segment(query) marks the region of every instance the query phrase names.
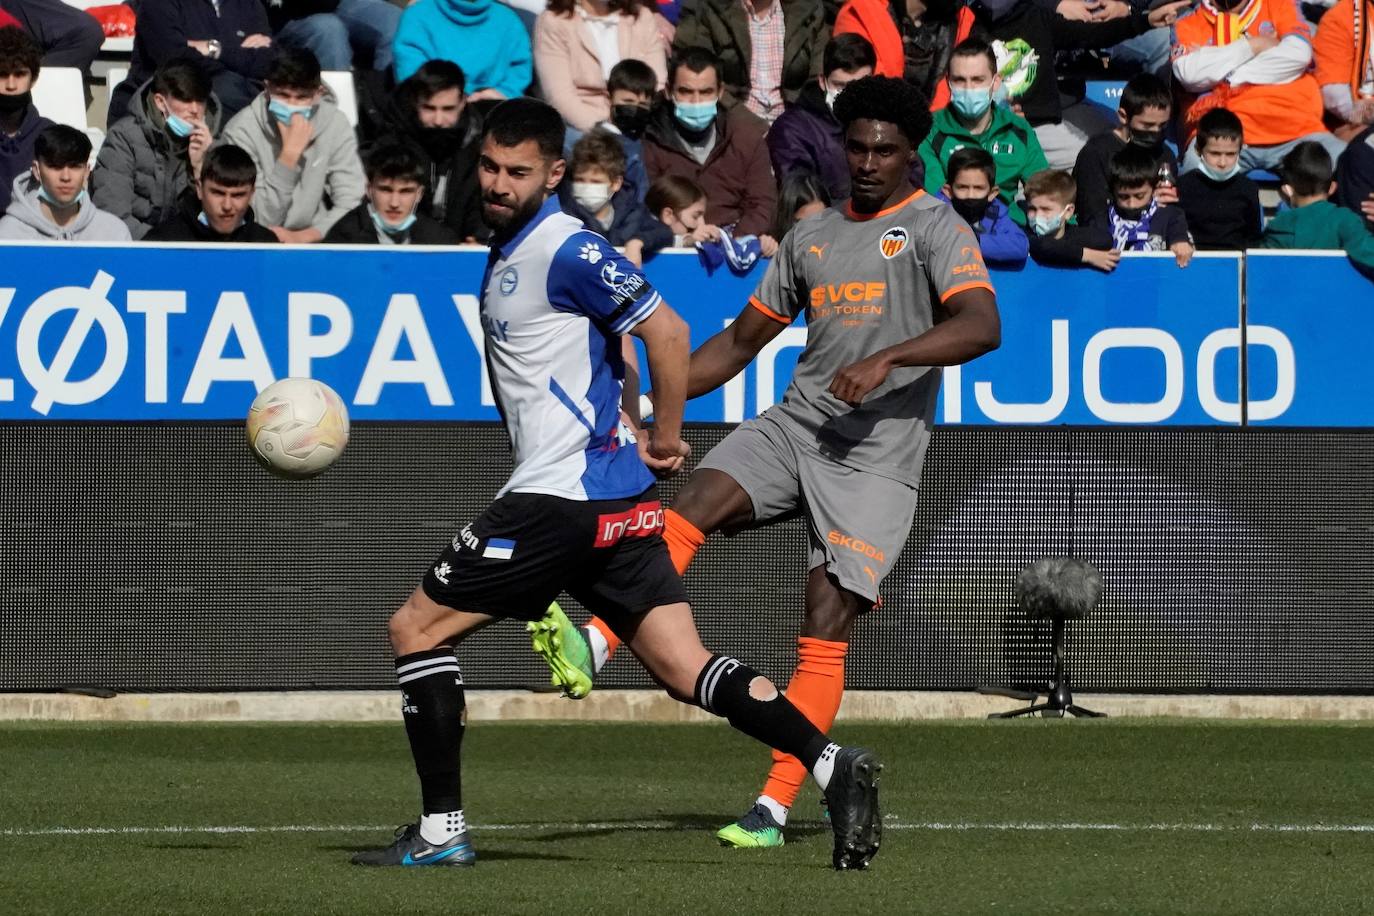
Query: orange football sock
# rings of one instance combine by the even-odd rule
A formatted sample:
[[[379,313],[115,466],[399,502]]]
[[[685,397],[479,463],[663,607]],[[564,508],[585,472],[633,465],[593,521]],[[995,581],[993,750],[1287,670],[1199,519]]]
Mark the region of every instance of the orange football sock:
[[[844,687],[844,661],[848,646],[846,642],[834,642],[808,637],[798,637],[799,664],[786,690],[786,697],[822,732],[827,732],[832,726],[841,703]],[[806,767],[796,758],[774,750],[773,765],[762,793],[787,808],[791,807],[808,774]]]
[[[671,508],[665,511],[665,528],[663,536],[675,569],[680,576],[685,572],[696,553],[705,542],[706,536],[695,526]],[[605,622],[594,615],[586,624],[598,630],[606,641],[608,660],[622,643]]]

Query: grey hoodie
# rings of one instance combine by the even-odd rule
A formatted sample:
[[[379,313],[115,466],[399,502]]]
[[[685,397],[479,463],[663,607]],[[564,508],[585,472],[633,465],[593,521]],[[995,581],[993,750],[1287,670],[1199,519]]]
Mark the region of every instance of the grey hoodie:
[[[237,145],[249,153],[259,169],[253,204],[258,223],[264,226],[282,226],[290,231],[313,227],[323,235],[342,217],[360,203],[367,187],[353,129],[328,94],[320,103],[312,120],[313,134],[295,169],[289,169],[277,161],[282,146],[276,120],[268,111],[269,96],[263,92],[228,122],[216,145]]]
[[[129,230],[118,217],[96,208],[88,197],[81,203],[76,217],[65,226],[60,227],[45,216],[40,207],[39,193],[41,186],[29,171],[15,178],[12,188],[12,199],[4,217],[0,219],[0,240],[36,240],[114,242],[129,242],[131,238]]]

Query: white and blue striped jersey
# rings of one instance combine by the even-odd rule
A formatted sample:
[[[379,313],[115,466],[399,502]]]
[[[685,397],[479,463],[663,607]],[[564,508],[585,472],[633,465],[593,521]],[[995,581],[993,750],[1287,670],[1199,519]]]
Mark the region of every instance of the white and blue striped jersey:
[[[662,300],[642,273],[614,250],[602,237],[582,228],[581,222],[559,211],[558,198],[551,196],[526,226],[504,245],[493,247],[482,287],[481,312],[490,382],[514,449],[515,469],[498,496],[511,492],[546,494],[576,500],[621,499],[641,494],[655,479],[642,462],[629,430],[620,423],[620,401],[625,372],[620,337],[652,314]]]

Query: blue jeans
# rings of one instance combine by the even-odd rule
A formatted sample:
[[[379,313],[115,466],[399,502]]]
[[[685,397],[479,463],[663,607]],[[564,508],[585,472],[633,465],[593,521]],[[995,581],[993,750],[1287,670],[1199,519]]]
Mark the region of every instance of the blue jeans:
[[[1112,62],[1119,66],[1156,74],[1167,80],[1169,74],[1171,51],[1170,29],[1162,27],[1153,29],[1118,44],[1109,49],[1109,55]]]
[[[1277,172],[1280,168],[1283,157],[1300,143],[1307,141],[1317,142],[1328,151],[1334,164],[1344,150],[1346,143],[1330,133],[1320,132],[1301,137],[1284,143],[1268,146],[1258,146],[1244,145],[1239,157],[1240,168],[1246,172],[1259,169]],[[1201,161],[1196,149],[1196,138],[1186,150],[1181,168],[1183,172],[1191,171],[1199,167]]]
[[[276,37],[283,45],[307,48],[316,55],[323,70],[353,70],[353,48],[371,56],[372,70],[389,70],[392,65],[392,43],[403,10],[385,0],[342,0],[334,12],[317,14],[290,21],[281,28]]]

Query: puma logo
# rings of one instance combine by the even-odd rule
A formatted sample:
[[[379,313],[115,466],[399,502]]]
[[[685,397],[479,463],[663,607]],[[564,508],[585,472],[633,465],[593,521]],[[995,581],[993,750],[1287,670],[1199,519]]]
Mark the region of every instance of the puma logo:
[[[824,252],[830,243],[826,243],[818,247],[814,245],[810,246],[808,253],[813,253],[817,256],[818,260],[823,260]]]

